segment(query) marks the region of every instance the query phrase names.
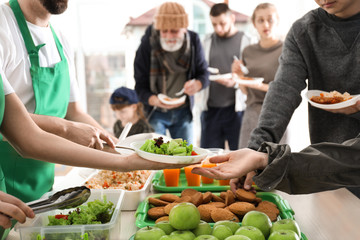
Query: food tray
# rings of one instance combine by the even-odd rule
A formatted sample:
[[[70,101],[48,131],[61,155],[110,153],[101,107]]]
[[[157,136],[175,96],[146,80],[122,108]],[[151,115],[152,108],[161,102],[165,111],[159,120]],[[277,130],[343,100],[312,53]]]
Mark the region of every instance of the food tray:
[[[231,188],[230,187],[229,185],[219,185],[219,181],[214,179],[214,182],[211,184],[205,184],[201,183],[200,186],[188,186],[185,174],[183,167],[180,172],[179,183],[178,187],[167,187],[165,183],[164,175],[162,170],[156,172],[152,180],[153,188],[157,190],[157,191],[178,193],[187,188],[192,188],[198,191],[204,192],[208,191],[215,192],[225,191]]]
[[[74,209],[62,210],[55,210],[39,214],[38,213],[34,219],[27,219],[26,224],[16,224],[15,231],[19,232],[21,240],[53,239],[83,239],[90,240],[101,239],[105,240],[113,239],[117,239],[120,234],[120,211],[124,198],[124,191],[114,190],[91,190],[91,195],[87,202],[97,199],[102,200],[104,195],[106,195],[107,201],[111,201],[114,205],[115,209],[111,219],[108,223],[102,224],[62,226],[47,226],[48,222],[48,216],[63,213]]]
[[[280,195],[270,192],[256,192],[256,196],[262,199],[273,203],[277,205],[279,212],[278,220],[283,219],[295,219],[294,217],[295,213],[289,204],[287,200],[283,199]],[[139,204],[138,208],[135,213],[136,219],[135,223],[138,228],[142,228],[148,226],[155,226],[155,221],[147,217],[147,213],[150,206],[149,205],[148,198],[152,197],[153,198],[158,198],[163,194],[155,194],[147,197],[144,201]],[[307,240],[306,236],[302,232],[302,236],[301,240]],[[180,196],[180,193],[174,193],[172,194]],[[221,193],[213,193],[219,196]],[[214,223],[208,223],[213,227]],[[132,237],[129,239],[133,239],[133,235]]]
[[[138,190],[132,190],[108,189],[104,189],[105,193],[107,191],[124,191],[124,202],[122,206],[121,210],[136,210],[138,206],[139,203],[145,199],[149,192],[151,187],[151,182],[153,177],[156,171],[152,171],[150,175],[146,181],[142,189]],[[86,181],[90,179],[97,174],[101,170],[94,170],[91,174],[87,176],[83,182],[80,184],[85,184]]]

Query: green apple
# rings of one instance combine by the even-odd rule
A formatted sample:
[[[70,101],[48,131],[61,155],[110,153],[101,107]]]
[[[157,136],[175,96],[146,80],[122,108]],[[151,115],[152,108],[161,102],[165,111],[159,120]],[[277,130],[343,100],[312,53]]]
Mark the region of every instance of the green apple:
[[[272,227],[272,223],[269,217],[264,213],[257,211],[248,211],[244,216],[242,222],[242,226],[253,226],[258,228],[259,229],[260,229],[266,239],[269,236],[271,227]]]
[[[219,221],[214,224],[214,228],[215,227],[219,225],[223,225],[227,226],[231,229],[233,234],[235,233],[238,228],[240,228],[240,227],[239,223],[233,221],[227,220],[221,220],[223,221]]]
[[[175,230],[177,231],[173,231],[170,235],[171,236],[175,236],[179,237],[184,240],[194,240],[196,237],[191,231],[187,230]]]
[[[262,232],[257,228],[253,226],[241,226],[235,233],[235,235],[241,235],[249,237],[252,240],[265,240],[265,238]]]
[[[210,235],[201,235],[197,237],[193,240],[220,240],[214,236]]]
[[[301,236],[301,232],[299,226],[296,221],[295,221],[292,219],[283,219],[273,223],[273,224],[271,228],[270,233],[275,232],[273,231],[284,230],[291,230],[295,232],[300,238]]]
[[[196,228],[200,222],[200,214],[197,208],[194,204],[186,202],[182,202],[184,203],[180,203],[172,208],[169,214],[169,221],[172,226],[176,229],[179,230],[190,230]]]
[[[165,235],[163,236],[158,240],[184,240],[180,237],[176,236]]]
[[[277,231],[273,231],[275,232],[271,233],[268,239],[269,240],[300,240],[300,238],[294,231],[290,230],[279,230]]]
[[[148,226],[143,228],[142,228],[136,232],[134,239],[135,240],[157,240],[161,237],[165,235],[165,233],[162,229],[155,227]]]
[[[253,240],[249,238],[249,237],[241,235],[233,235],[228,237],[224,240]]]
[[[200,222],[196,228],[191,231],[197,236],[204,235],[211,235],[212,231],[212,229],[209,223],[206,222],[202,220],[200,220]]]
[[[232,230],[227,226],[223,225],[219,225],[213,228],[213,230],[212,235],[216,237],[220,240],[223,240],[228,237],[232,235],[233,235]]]
[[[155,227],[157,227],[163,230],[165,233],[166,234],[168,235],[175,230],[171,225],[169,221],[161,221],[157,223],[156,222]]]

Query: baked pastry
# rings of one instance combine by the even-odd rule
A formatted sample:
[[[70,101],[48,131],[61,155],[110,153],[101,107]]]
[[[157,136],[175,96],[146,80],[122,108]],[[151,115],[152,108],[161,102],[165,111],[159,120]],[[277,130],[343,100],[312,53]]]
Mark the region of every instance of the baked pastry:
[[[150,208],[147,213],[150,218],[154,220],[155,220],[161,217],[166,216],[165,212],[164,211],[164,207],[152,207],[154,208]]]
[[[256,197],[255,193],[242,189],[237,189],[235,193],[236,196],[238,200],[242,201],[251,202],[255,201]]]
[[[211,210],[211,217],[214,222],[225,220],[231,220],[229,221],[239,222],[239,220],[237,216],[236,216],[230,211],[226,209],[218,208]]]

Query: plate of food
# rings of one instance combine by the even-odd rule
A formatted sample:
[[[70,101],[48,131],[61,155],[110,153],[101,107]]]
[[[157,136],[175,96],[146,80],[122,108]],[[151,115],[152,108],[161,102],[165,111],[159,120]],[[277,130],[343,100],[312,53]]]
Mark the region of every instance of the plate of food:
[[[246,85],[253,84],[259,84],[263,82],[264,80],[264,78],[256,77],[247,77],[243,76],[243,77],[236,76],[235,79],[235,81],[239,84],[248,84]]]
[[[209,78],[210,81],[215,81],[221,79],[231,79],[233,77],[232,74],[233,73],[225,73],[227,74],[222,74],[210,75]]]
[[[153,139],[148,139],[144,141],[139,141],[131,143],[131,146],[134,150],[139,156],[152,161],[165,163],[176,164],[187,164],[198,163],[202,161],[210,153],[208,150],[192,146],[192,144],[188,145],[187,144],[186,140],[178,139],[173,139],[169,141],[166,141],[161,137]]]
[[[181,96],[183,97],[176,98],[172,98],[164,94],[158,94],[158,97],[161,103],[162,102],[164,104],[170,105],[174,105],[182,103],[184,103],[186,99],[186,95]]]
[[[305,95],[306,98],[311,105],[318,108],[325,109],[339,109],[351,106],[355,104],[359,99],[360,101],[360,95],[350,95],[350,94],[346,92],[342,94],[336,91],[326,92],[327,91],[317,90],[309,90]]]

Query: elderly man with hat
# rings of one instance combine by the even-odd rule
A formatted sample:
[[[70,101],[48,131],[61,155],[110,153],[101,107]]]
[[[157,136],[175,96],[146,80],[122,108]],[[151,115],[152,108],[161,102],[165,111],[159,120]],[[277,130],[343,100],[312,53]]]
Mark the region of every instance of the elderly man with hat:
[[[155,16],[154,23],[147,28],[136,54],[134,65],[134,75],[136,83],[135,89],[139,97],[140,101],[144,103],[148,115],[149,121],[157,133],[166,134],[166,129],[168,129],[172,138],[182,138],[191,143],[193,142],[192,116],[191,109],[194,103],[194,94],[209,85],[207,66],[201,44],[198,35],[194,32],[187,30],[188,24],[188,17],[184,9],[180,4],[173,2],[166,2],[159,7]],[[165,104],[158,99],[158,94],[162,93],[172,98],[179,97],[175,94],[182,90],[186,96],[186,101],[178,104]]]

